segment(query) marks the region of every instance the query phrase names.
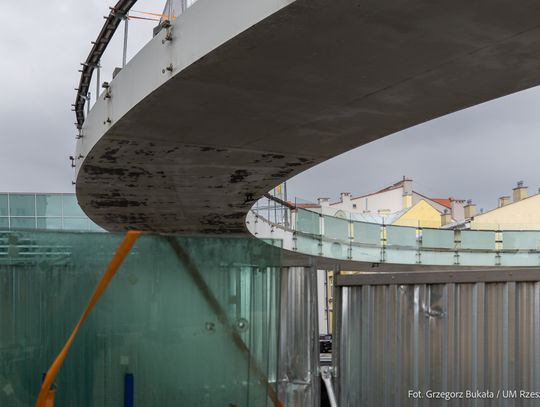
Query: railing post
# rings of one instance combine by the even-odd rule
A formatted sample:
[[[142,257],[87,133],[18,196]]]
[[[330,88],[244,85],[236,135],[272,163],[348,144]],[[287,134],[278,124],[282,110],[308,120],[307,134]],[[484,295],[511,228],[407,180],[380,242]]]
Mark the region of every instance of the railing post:
[[[416,230],[416,263],[421,265],[422,261],[421,255],[422,255],[421,249],[422,247],[423,230],[419,220]]]
[[[124,18],[124,35],[123,54],[122,67],[125,67],[127,58],[127,54],[128,36],[128,15],[126,14]]]
[[[499,224],[497,232],[495,234],[495,265],[500,267],[501,263],[501,252],[504,248],[503,234]]]
[[[101,69],[100,61],[97,62],[96,71],[96,103],[98,99],[100,92],[100,67]]]
[[[455,229],[454,232],[454,245],[455,249],[454,260],[454,264],[459,266],[460,262],[460,257],[459,253],[461,246],[461,232],[459,229]]]
[[[277,224],[278,224],[278,219],[277,213],[278,215],[277,207],[277,203],[278,202],[274,201],[274,223]],[[276,188],[274,188],[274,196],[276,196],[277,195],[276,190]]]
[[[87,103],[87,116],[88,116],[90,108],[91,98],[91,92],[88,92],[86,97]]]
[[[387,238],[387,234],[386,225],[382,223],[381,228],[380,241],[381,251],[380,258],[380,262],[383,263],[386,261],[386,254]]]
[[[321,207],[321,212],[319,215],[319,255],[322,256],[323,256],[323,248],[324,242],[323,244],[324,236],[324,217],[322,213],[322,209]]]
[[[291,212],[289,208],[286,207],[284,208],[285,212],[285,226],[288,227],[292,221],[292,219],[289,219]],[[284,201],[287,202],[288,202],[287,186],[287,182],[285,180],[283,187],[284,197]]]

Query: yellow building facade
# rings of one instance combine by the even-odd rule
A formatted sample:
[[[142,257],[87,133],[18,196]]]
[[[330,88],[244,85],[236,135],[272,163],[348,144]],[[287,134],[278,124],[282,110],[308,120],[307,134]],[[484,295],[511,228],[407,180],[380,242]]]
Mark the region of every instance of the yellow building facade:
[[[428,203],[426,200],[421,200],[412,206],[404,213],[392,223],[393,225],[417,227],[436,228],[441,228],[441,212]]]
[[[536,194],[532,196],[524,198],[516,202],[509,203],[505,205],[481,214],[475,215],[470,222],[470,229],[477,230],[540,230],[540,194]]]

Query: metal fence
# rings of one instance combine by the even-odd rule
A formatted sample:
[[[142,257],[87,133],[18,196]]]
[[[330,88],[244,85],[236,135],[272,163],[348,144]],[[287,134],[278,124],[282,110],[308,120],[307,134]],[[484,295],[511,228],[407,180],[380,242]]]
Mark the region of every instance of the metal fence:
[[[540,388],[540,281],[540,271],[510,270],[500,274],[498,281],[493,281],[493,271],[468,271],[466,279],[475,279],[474,283],[462,282],[458,276],[447,273],[419,273],[411,280],[409,276],[403,278],[396,274],[376,275],[372,273],[337,277],[336,281],[338,293],[335,304],[339,317],[336,328],[338,338],[336,362],[340,406],[503,406],[540,405],[540,399],[526,399]],[[396,278],[416,282],[412,284],[392,283]]]

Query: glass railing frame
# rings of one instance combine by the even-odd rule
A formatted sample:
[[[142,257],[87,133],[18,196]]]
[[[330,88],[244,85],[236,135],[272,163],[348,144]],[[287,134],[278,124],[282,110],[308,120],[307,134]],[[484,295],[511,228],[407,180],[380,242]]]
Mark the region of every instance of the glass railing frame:
[[[378,256],[372,256],[369,261],[376,263],[397,263],[389,260],[388,255],[407,254],[410,261],[414,252],[415,264],[435,264],[423,261],[425,257],[441,255],[448,259],[447,265],[468,265],[472,262],[484,262],[480,265],[491,266],[500,266],[505,265],[505,257],[511,260],[509,256],[518,255],[527,257],[521,260],[532,266],[540,265],[540,230],[525,230],[521,231],[507,230],[476,230],[442,229],[429,227],[376,224],[354,220],[350,215],[348,219],[324,214],[321,209],[316,211],[309,208],[294,207],[288,209],[290,213],[290,225],[286,227],[278,222],[270,222],[273,228],[279,228],[292,234],[292,250],[303,253],[298,243],[303,239],[311,240],[312,246],[318,246],[316,250],[311,250],[305,254],[329,257],[325,249],[328,245],[337,244],[341,245],[347,249],[346,256],[339,257],[354,261],[366,261],[366,259],[357,259],[354,254],[355,250],[370,249],[375,253],[379,251]],[[377,225],[379,229],[377,244],[355,242],[355,225]],[[415,244],[388,244],[388,233],[399,228],[406,230],[414,230],[415,238]],[[325,236],[325,219],[336,219],[348,223],[347,233],[341,238]],[[425,234],[428,230],[437,233],[452,233],[451,245],[447,247],[439,247],[431,245],[425,246]],[[512,247],[505,247],[504,240],[505,233],[528,233],[528,247],[521,248],[516,246],[515,240]],[[491,241],[485,237],[477,243],[482,248],[464,246],[463,241],[464,233],[469,239],[487,232],[494,237]],[[313,219],[317,216],[318,223],[313,221],[307,223],[309,229],[315,229],[319,233],[303,230],[299,220],[303,210]],[[255,205],[251,210],[255,217],[264,222],[269,222]],[[403,264],[412,264],[409,260]]]

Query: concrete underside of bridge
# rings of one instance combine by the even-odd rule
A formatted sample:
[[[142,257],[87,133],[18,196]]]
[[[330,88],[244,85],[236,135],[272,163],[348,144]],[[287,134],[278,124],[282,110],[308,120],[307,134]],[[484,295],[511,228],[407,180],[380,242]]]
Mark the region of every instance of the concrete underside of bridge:
[[[246,214],[254,200],[279,183],[338,154],[431,119],[540,84],[540,1],[524,0],[518,4],[509,0],[452,1],[414,0],[398,1],[298,0],[236,36],[172,77],[149,94],[113,124],[86,155],[78,173],[76,190],[79,202],[85,211],[95,222],[111,231],[134,229],[167,233],[215,234],[247,234],[244,222]]]

